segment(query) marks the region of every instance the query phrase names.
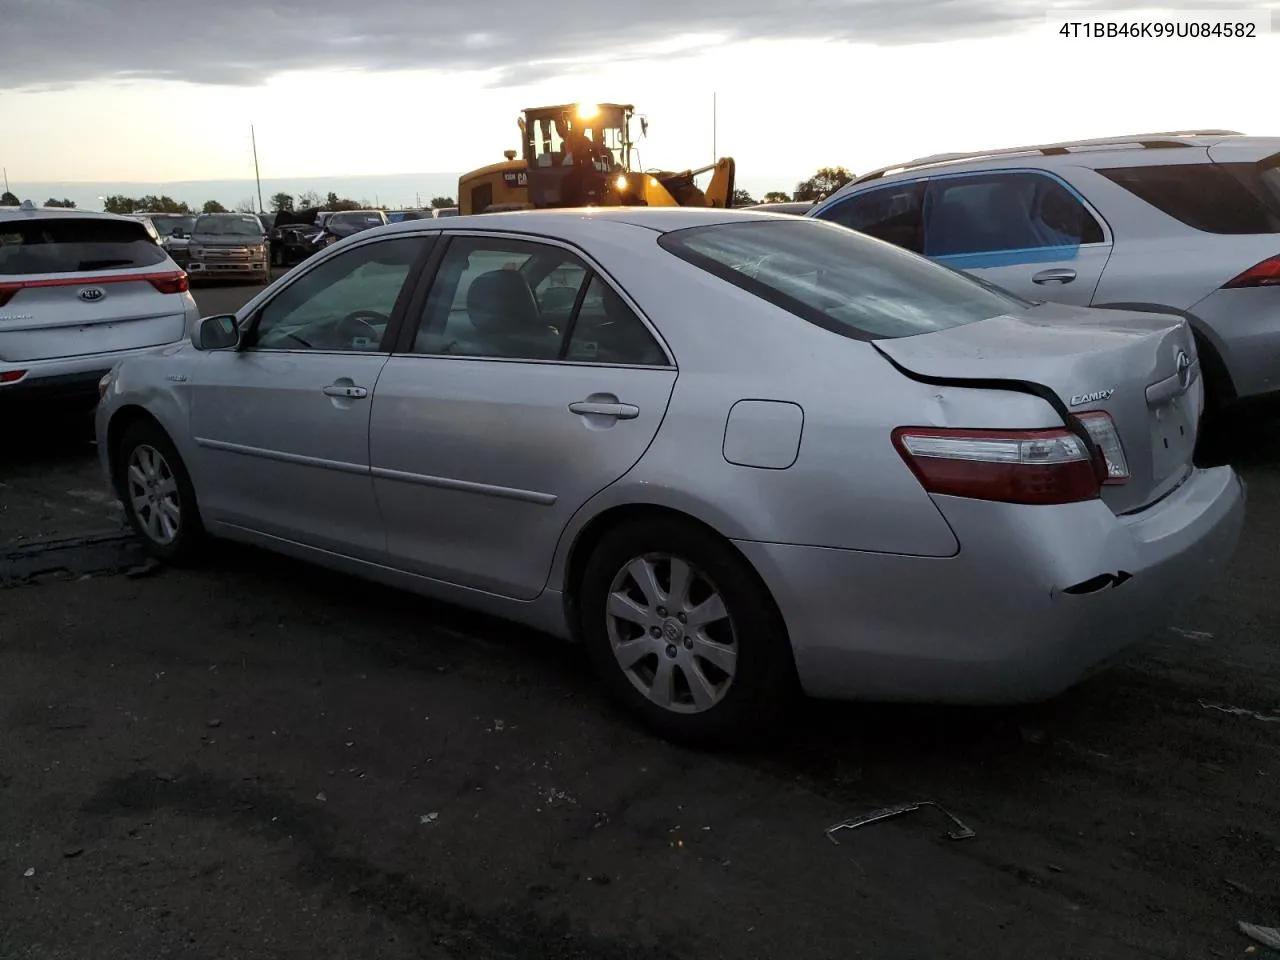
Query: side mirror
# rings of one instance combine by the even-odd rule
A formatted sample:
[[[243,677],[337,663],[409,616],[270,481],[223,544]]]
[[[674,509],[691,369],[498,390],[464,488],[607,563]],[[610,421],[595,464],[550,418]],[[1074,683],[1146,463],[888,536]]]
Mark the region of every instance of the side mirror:
[[[193,345],[198,349],[204,351],[230,349],[238,346],[240,339],[240,332],[234,315],[218,315],[202,318],[197,327]]]

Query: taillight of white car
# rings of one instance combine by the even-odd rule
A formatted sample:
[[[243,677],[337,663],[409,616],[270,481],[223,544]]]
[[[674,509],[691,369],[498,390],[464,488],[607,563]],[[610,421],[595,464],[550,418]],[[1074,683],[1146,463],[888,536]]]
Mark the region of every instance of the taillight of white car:
[[[148,282],[161,294],[173,294],[184,293],[189,290],[189,278],[183,270],[150,273],[122,274],[102,276],[63,277],[54,279],[39,278],[13,282],[0,283],[0,306],[4,306],[15,294],[24,289],[48,287],[95,285],[144,281]]]
[[[893,432],[893,443],[928,493],[1008,503],[1042,505],[1080,502],[1099,498],[1102,484],[1125,482],[1129,475],[1119,437],[1109,416],[1103,414],[1086,414],[1080,418],[1098,451],[1092,457],[1083,437],[1066,428],[1030,430],[993,430],[917,427],[901,427]]]

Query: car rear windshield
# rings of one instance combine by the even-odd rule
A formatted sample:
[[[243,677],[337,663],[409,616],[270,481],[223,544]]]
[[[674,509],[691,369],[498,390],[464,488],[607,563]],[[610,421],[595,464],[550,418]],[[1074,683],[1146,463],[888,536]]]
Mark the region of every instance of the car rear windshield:
[[[195,222],[195,217],[158,217],[151,220],[157,231],[162,237],[169,236],[176,230],[180,229],[186,232],[191,232]]]
[[[1033,306],[1002,289],[838,225],[808,218],[792,220],[749,221],[683,229],[666,234],[658,241],[667,251],[807,320],[839,334],[862,340],[905,337],[963,325]]]
[[[1221,235],[1261,234],[1280,232],[1280,168],[1265,161],[1261,163],[1203,163],[1099,169],[1100,174],[1169,216],[1196,230]]]
[[[154,241],[141,223],[133,221],[87,218],[61,217],[0,223],[0,276],[67,273],[130,268],[148,268],[164,263],[167,255]]]

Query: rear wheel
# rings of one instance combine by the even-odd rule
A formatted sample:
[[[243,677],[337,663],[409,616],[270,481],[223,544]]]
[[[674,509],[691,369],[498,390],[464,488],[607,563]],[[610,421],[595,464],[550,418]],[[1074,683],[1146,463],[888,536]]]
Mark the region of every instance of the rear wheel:
[[[181,566],[195,559],[206,537],[197,508],[194,491],[185,465],[169,437],[159,425],[149,421],[141,421],[127,427],[114,456],[116,487],[130,524],[153,556],[168,563]]]
[[[763,583],[742,557],[715,534],[678,520],[661,520],[623,525],[606,534],[589,559],[579,588],[583,636],[594,667],[612,698],[665,738],[682,741],[725,743],[780,723],[798,691],[790,645],[782,620]]]

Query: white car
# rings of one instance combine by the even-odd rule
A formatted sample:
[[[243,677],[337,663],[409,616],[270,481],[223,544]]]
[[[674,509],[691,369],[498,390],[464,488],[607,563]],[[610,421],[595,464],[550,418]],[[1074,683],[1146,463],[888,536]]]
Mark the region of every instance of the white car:
[[[188,278],[139,221],[124,216],[73,209],[37,208],[28,202],[19,207],[0,207],[0,406],[13,401],[64,402],[92,409],[98,399],[97,382],[123,357],[185,341],[198,322],[199,310],[188,288]]]

